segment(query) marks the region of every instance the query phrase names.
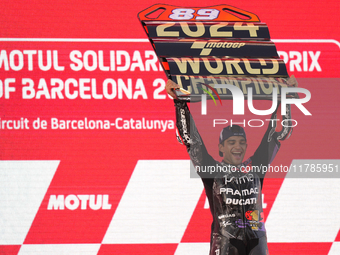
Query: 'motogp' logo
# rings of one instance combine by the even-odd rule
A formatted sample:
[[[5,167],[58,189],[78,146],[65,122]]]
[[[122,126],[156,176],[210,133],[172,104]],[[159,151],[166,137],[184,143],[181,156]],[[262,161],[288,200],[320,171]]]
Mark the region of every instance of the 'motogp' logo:
[[[313,115],[301,104],[303,104],[309,101],[311,97],[311,93],[306,89],[302,88],[290,87],[282,87],[281,92],[281,105],[282,103],[281,111],[281,115],[286,115],[286,105],[290,104],[294,104],[301,110],[304,115]],[[221,100],[217,93],[215,89],[229,89],[232,95],[233,99],[233,115],[244,115],[244,95],[240,88],[233,85],[221,84],[216,84],[214,89],[210,88],[212,87],[205,84],[203,84],[212,90],[217,96],[222,104]],[[253,92],[251,87],[247,87],[247,96],[248,107],[251,113],[258,115],[267,115],[271,114],[275,111],[278,102],[277,91],[276,87],[273,88],[272,99],[272,105],[270,109],[264,110],[259,110],[254,108],[253,101]],[[207,99],[206,94],[202,94],[201,97],[202,102],[201,109],[201,114],[206,116],[207,112]],[[286,98],[286,93],[302,93],[306,95],[304,98]],[[212,97],[212,93],[208,93],[211,97]],[[201,89],[203,90],[207,92],[207,90]]]
[[[213,48],[239,48],[245,46],[245,43],[229,42],[222,42],[210,40],[207,42],[196,41],[192,44],[191,49],[202,49],[200,55],[206,56],[210,55],[211,52]]]

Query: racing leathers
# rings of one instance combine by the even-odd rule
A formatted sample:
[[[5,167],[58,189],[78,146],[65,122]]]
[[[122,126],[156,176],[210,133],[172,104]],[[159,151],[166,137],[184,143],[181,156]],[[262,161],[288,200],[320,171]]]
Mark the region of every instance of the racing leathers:
[[[213,220],[211,228],[210,255],[234,255],[249,254],[264,255],[268,253],[262,206],[262,188],[265,169],[273,160],[280,147],[280,141],[288,138],[292,130],[289,126],[291,126],[290,117],[290,105],[286,107],[286,116],[277,116],[278,109],[272,114],[272,118],[277,120],[271,122],[259,146],[253,155],[238,166],[233,166],[223,161],[219,162],[214,159],[209,155],[200,135],[196,127],[186,102],[175,99],[176,115],[177,137],[178,141],[186,146],[191,160],[203,182]],[[274,123],[281,123],[281,118],[283,118],[285,126],[277,127]],[[205,171],[211,167],[215,167],[213,172]],[[244,170],[254,169],[251,171],[244,171]]]

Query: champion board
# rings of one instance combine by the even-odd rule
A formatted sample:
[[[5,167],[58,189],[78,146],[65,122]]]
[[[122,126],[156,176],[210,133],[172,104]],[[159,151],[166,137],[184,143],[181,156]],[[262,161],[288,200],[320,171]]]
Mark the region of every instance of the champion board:
[[[190,93],[182,93],[177,90],[177,96],[187,100],[198,101],[201,94],[218,84],[226,84],[236,86],[243,91],[244,95],[248,95],[248,88],[253,88],[253,99],[264,99],[271,100],[273,88],[277,88],[279,95],[282,88],[291,86],[287,83],[288,74],[285,64],[279,57],[275,45],[271,40],[267,25],[259,20],[256,14],[228,5],[220,5],[202,8],[182,7],[160,4],[156,4],[144,10],[137,15],[157,55],[168,78],[174,81]],[[232,95],[225,90],[219,92],[222,99],[231,99]],[[286,97],[296,97],[296,93],[288,93]]]

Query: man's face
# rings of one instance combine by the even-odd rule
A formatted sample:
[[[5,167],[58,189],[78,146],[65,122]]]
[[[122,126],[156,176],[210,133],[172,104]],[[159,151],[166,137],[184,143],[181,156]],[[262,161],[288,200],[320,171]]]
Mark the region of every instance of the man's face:
[[[230,164],[236,166],[242,163],[247,147],[247,143],[244,137],[240,136],[231,136],[222,143],[224,144],[219,144],[219,150],[224,153],[224,160],[225,162]]]

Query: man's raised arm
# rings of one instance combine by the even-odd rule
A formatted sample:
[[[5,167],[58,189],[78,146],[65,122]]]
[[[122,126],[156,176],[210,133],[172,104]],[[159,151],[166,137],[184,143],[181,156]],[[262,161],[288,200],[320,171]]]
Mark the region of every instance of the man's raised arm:
[[[215,164],[215,160],[209,155],[204,144],[193,119],[186,102],[181,100],[176,99],[176,94],[175,96],[174,90],[180,88],[179,85],[170,80],[167,81],[166,88],[167,93],[174,99],[176,115],[176,126],[177,128],[176,133],[177,139],[180,143],[185,145],[189,154],[190,158],[195,166],[201,166]]]
[[[274,159],[281,145],[280,141],[285,140],[289,138],[291,134],[293,129],[291,119],[291,109],[290,105],[286,105],[286,114],[281,116],[281,104],[279,103],[278,107],[272,115],[269,123],[268,128],[259,146],[252,157],[252,166],[263,166],[268,167]],[[288,84],[297,88],[298,84],[294,76],[293,75],[292,77],[288,79]],[[265,172],[261,171],[263,174],[262,179],[266,173]]]

